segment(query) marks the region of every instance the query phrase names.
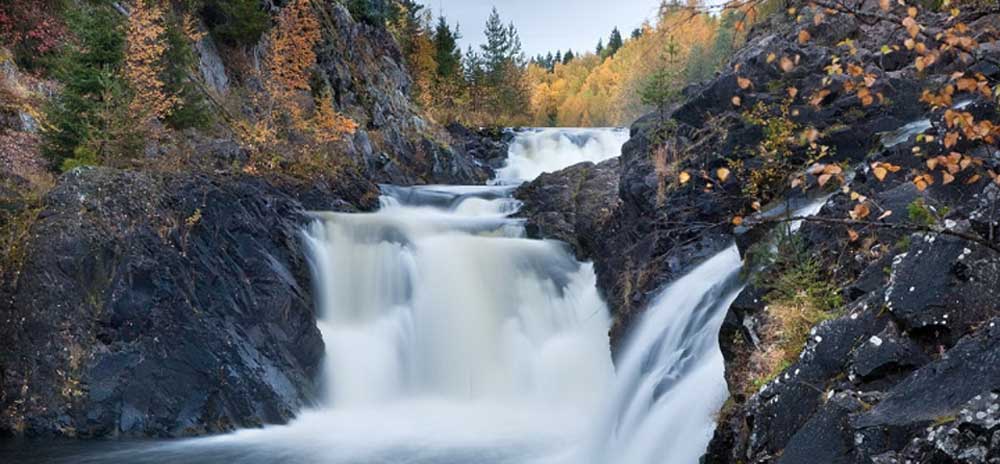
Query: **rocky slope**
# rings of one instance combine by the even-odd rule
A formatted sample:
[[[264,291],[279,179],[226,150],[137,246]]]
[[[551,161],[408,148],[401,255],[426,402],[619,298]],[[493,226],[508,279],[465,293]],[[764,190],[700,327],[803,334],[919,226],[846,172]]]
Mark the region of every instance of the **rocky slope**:
[[[398,45],[386,28],[354,20],[341,2],[319,2],[322,38],[316,49],[315,78],[328,84],[334,96],[335,109],[354,120],[361,127],[339,147],[362,171],[365,177],[379,183],[406,185],[429,183],[480,184],[492,177],[492,169],[466,152],[465,141],[424,117],[422,112],[410,98],[413,83]],[[264,40],[248,52],[227,50],[224,46],[215,44],[209,34],[198,44],[200,77],[217,102],[244,98],[243,94],[265,91],[262,83],[257,81],[262,65],[257,58],[249,59],[242,55],[261,56],[268,43]]]
[[[864,462],[988,462],[1000,458],[997,396],[1000,392],[1000,366],[996,362],[1000,257],[997,230],[1000,191],[988,176],[961,171],[951,183],[937,182],[921,191],[906,174],[925,169],[926,158],[955,151],[972,154],[990,169],[997,166],[995,145],[964,143],[947,149],[940,143],[949,130],[943,109],[933,110],[920,100],[922,90],[946,84],[955,72],[979,73],[992,86],[1000,79],[1000,53],[993,36],[1000,28],[1000,14],[986,9],[949,19],[946,14],[921,12],[919,18],[929,38],[961,21],[979,46],[964,63],[944,55],[929,68],[916,70],[917,52],[903,47],[884,55],[882,45],[895,43],[904,27],[887,20],[877,1],[849,2],[853,16],[792,2],[796,18],[780,13],[753,30],[728,67],[713,80],[690,88],[664,122],[653,114],[637,122],[620,159],[619,196],[579,198],[575,189],[580,167],[541,178],[519,192],[538,234],[564,238],[597,264],[600,285],[617,315],[612,341],[618,343],[649,296],[678,275],[735,240],[748,257],[772,227],[766,220],[786,203],[831,194],[818,217],[832,221],[806,223],[799,233],[806,258],[822,267],[823,280],[837,286],[839,303],[806,338],[798,359],[770,373],[749,368],[770,349],[768,340],[780,338],[781,323],[768,303],[780,269],[748,267],[748,287],[732,307],[721,337],[731,394],[705,462],[859,463]],[[817,186],[818,177],[802,174],[807,192],[772,183],[772,202],[734,228],[732,218],[752,211],[746,175],[768,167],[757,154],[770,133],[747,114],[759,103],[777,109],[787,102],[786,110],[799,129],[815,128],[816,145],[828,147],[823,163],[843,166],[844,179]],[[855,92],[838,91],[847,74],[831,76],[828,65],[839,60],[865,62],[862,73],[876,76],[872,91],[885,99],[866,106]],[[995,102],[980,93],[954,97],[978,121],[1000,119]],[[591,201],[614,211],[585,228],[572,214],[551,214]],[[804,146],[790,149],[786,183],[812,163]],[[866,224],[846,223],[861,200],[876,210]],[[898,166],[900,174],[878,179],[872,168],[874,162]],[[724,178],[716,174],[721,167],[733,173]],[[835,89],[814,101],[824,87]],[[679,180],[684,170],[693,180]],[[907,15],[896,10],[896,22]]]
[[[289,420],[299,408],[316,400],[316,378],[324,346],[315,325],[307,265],[299,234],[306,209],[354,210],[353,205],[369,205],[376,193],[369,188],[299,184],[295,182],[241,176],[232,178],[191,175],[164,176],[104,169],[89,169],[69,172],[49,195],[25,245],[25,260],[16,278],[11,307],[4,311],[2,330],[3,402],[2,425],[8,432],[76,436],[172,436],[221,431]]]
[[[317,399],[317,375],[324,347],[315,323],[307,263],[299,231],[309,221],[308,210],[357,211],[376,207],[377,183],[481,183],[493,174],[489,165],[499,146],[494,136],[452,128],[451,133],[421,118],[419,110],[408,98],[411,83],[396,43],[384,29],[355,21],[338,2],[323,2],[323,41],[317,48],[317,74],[334,88],[336,108],[362,125],[352,138],[339,145],[337,156],[350,156],[361,169],[319,174],[313,179],[239,173],[249,155],[236,140],[220,134],[179,133],[148,151],[147,156],[172,157],[180,149],[194,151],[193,166],[135,170],[84,167],[62,175],[48,194],[28,197],[29,172],[44,173],[35,143],[24,155],[34,171],[5,163],[0,191],[0,230],[14,239],[0,266],[0,435],[91,437],[187,436],[285,422]],[[206,36],[198,46],[201,76],[215,99],[232,103],[260,84],[247,79],[232,53]],[[25,127],[20,110],[13,111],[2,137],[37,141],[34,127]],[[6,143],[2,159],[13,159]]]

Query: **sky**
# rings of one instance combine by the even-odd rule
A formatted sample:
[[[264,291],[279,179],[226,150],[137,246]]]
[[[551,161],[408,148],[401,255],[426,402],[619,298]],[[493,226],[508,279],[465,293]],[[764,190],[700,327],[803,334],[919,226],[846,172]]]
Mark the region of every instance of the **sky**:
[[[660,0],[422,0],[423,4],[433,11],[435,18],[443,11],[450,24],[459,23],[462,35],[461,44],[463,51],[470,45],[477,46],[483,42],[483,29],[492,7],[496,7],[505,23],[513,22],[518,29],[525,53],[529,57],[559,50],[564,52],[568,49],[593,51],[599,39],[607,41],[612,29],[617,26],[625,37],[646,20],[651,20],[655,17]]]

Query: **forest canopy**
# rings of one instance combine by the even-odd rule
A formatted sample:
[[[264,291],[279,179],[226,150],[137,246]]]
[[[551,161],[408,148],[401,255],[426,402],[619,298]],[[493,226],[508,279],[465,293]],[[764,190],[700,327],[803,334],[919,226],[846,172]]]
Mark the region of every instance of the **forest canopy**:
[[[606,37],[599,37],[593,51],[560,50],[528,59],[523,54],[516,26],[503,20],[496,8],[483,28],[483,45],[463,51],[457,47],[462,33],[442,15],[435,19],[423,6],[407,0],[399,0],[401,15],[387,21],[402,48],[415,81],[414,95],[431,117],[442,123],[454,122],[485,126],[622,126],[677,97],[685,85],[709,78],[727,61],[748,23],[758,16],[760,7],[711,10],[697,0],[666,0],[661,3],[657,16],[626,36],[615,26]],[[659,86],[658,92],[648,91],[651,86]],[[655,92],[662,98],[649,98]]]

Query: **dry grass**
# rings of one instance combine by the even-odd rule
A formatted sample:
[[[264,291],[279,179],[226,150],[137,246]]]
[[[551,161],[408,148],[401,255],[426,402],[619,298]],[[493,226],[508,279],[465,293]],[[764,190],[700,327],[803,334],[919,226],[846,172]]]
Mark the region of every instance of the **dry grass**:
[[[767,305],[763,316],[764,322],[761,328],[761,346],[750,354],[745,373],[741,373],[743,391],[750,395],[772,380],[796,361],[804,348],[814,327],[821,322],[835,318],[842,302],[839,288],[830,280],[826,271],[821,263],[802,250],[795,237],[789,237],[779,246],[773,265],[757,277],[757,283],[770,291],[766,299]]]

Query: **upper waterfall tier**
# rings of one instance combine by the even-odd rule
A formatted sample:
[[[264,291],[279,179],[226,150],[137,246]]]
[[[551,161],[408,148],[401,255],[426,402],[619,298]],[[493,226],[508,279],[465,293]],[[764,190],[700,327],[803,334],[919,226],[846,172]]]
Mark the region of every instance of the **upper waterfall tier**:
[[[629,138],[628,129],[610,128],[533,128],[518,132],[510,146],[507,163],[504,168],[498,171],[494,183],[499,184],[517,184],[533,180],[543,173],[554,172],[581,162],[599,162],[620,156],[622,147]]]

